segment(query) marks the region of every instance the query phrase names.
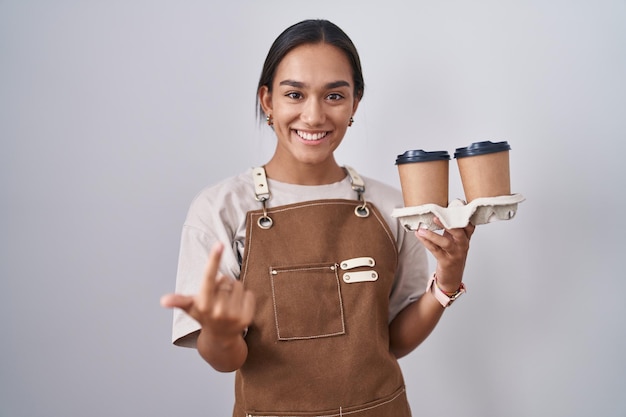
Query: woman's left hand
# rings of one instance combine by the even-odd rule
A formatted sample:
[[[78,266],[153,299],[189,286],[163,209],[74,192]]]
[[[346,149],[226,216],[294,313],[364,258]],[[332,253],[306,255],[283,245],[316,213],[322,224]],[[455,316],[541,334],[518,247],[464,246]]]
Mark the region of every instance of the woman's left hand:
[[[465,228],[445,229],[442,235],[427,229],[420,229],[414,233],[417,237],[432,254],[437,261],[436,273],[438,286],[445,292],[453,293],[458,290],[461,284],[464,269],[469,247],[470,239],[476,227],[470,222]],[[443,228],[444,226],[438,218],[434,218],[435,223]]]

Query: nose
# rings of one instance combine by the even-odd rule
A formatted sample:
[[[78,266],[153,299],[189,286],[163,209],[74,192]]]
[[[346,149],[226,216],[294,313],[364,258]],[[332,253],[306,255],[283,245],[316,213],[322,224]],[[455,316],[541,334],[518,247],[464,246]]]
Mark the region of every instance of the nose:
[[[301,114],[301,118],[307,125],[312,126],[317,126],[325,122],[325,115],[323,103],[319,99],[315,98],[309,98],[304,104]]]

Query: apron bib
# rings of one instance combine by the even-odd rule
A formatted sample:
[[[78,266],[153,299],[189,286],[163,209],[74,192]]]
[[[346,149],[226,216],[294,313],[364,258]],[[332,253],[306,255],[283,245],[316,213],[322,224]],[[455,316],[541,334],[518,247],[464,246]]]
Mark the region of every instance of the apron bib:
[[[263,209],[247,213],[245,246],[241,277],[244,286],[254,294],[257,306],[254,319],[247,332],[248,357],[244,365],[236,372],[234,417],[267,416],[299,416],[410,417],[401,370],[396,359],[389,351],[388,324],[388,303],[397,265],[397,250],[392,233],[376,208],[361,198],[363,188],[359,192],[359,200],[316,200],[266,209],[262,197]],[[262,179],[264,190],[269,195],[263,171]]]

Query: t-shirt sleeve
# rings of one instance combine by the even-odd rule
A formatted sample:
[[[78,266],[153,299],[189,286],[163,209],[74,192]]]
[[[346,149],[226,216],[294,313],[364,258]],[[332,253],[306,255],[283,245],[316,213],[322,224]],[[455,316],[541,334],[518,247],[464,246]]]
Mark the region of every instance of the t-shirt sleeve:
[[[245,233],[245,223],[246,203],[241,201],[247,194],[239,189],[246,189],[250,186],[234,177],[201,190],[192,201],[182,228],[176,278],[175,292],[184,295],[196,295],[200,289],[210,251],[216,242],[222,242],[224,249],[218,270],[220,275],[235,279],[239,278],[241,268],[240,263],[243,251],[242,237]],[[179,308],[173,310],[172,341],[176,346],[195,347],[200,328],[200,324]]]
[[[175,292],[179,294],[188,295],[195,295],[199,290],[209,252],[215,240],[200,230],[191,226],[184,225],[182,230],[180,248],[177,271]],[[174,308],[173,315],[172,342],[176,345],[188,347],[195,347],[196,338],[200,327],[199,323],[182,310]]]
[[[399,312],[403,310],[406,306],[417,300],[425,291],[428,280],[428,260],[425,247],[421,243],[414,235],[403,230],[399,230],[399,256],[398,267],[395,280],[390,297],[389,308],[389,323],[393,320]]]
[[[217,241],[223,241],[225,247],[219,269],[219,274],[238,280],[240,266],[238,260],[240,250],[237,243],[229,242],[225,239],[215,237],[189,225],[184,225],[182,232],[177,272],[175,293],[187,295],[193,295],[199,292],[210,250]],[[172,341],[176,346],[191,347],[196,347],[196,342],[200,327],[199,323],[182,310],[174,308],[173,315]],[[233,245],[233,249],[229,250],[229,245]]]

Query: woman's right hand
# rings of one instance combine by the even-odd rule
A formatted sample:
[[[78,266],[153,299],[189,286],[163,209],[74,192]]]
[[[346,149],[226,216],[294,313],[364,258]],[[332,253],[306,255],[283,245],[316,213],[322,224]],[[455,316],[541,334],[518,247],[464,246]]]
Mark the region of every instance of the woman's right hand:
[[[218,269],[224,247],[222,243],[216,243],[211,249],[199,292],[195,295],[169,294],[161,297],[161,306],[168,308],[179,308],[183,310],[200,324],[202,328],[201,332],[210,338],[212,343],[221,345],[225,347],[238,340],[252,321],[255,307],[255,301],[251,292],[245,289],[240,281],[219,274]]]

